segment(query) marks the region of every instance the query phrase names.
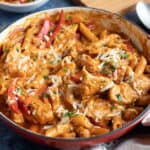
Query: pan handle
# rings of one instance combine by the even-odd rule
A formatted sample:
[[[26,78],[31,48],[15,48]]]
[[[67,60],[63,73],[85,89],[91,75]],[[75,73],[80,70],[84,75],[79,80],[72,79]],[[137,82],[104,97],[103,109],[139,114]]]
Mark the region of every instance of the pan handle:
[[[148,112],[148,113],[144,119],[143,119],[141,123],[142,123],[143,126],[150,126],[150,108]]]

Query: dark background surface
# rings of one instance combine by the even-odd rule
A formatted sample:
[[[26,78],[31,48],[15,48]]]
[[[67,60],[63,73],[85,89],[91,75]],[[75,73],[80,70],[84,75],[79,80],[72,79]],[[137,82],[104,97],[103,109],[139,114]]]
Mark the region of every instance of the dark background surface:
[[[0,123],[0,150],[45,150],[50,149],[52,150],[52,148],[49,148],[35,144],[21,137],[9,129],[2,123]],[[135,138],[141,136],[146,138],[146,137],[150,139],[150,128],[148,127],[143,127],[140,125],[133,130],[133,131],[119,139],[109,143],[104,144],[104,147],[109,150],[116,149],[117,146],[121,144],[125,141],[129,139]],[[13,13],[9,13],[4,11],[0,11],[0,32],[10,24],[20,18],[30,13],[21,14]],[[72,0],[49,0],[49,2],[44,6],[37,10],[37,11],[51,8],[69,6],[74,6],[74,4],[70,1]],[[134,10],[131,12],[127,13],[124,17],[143,28],[147,33],[149,33],[149,29],[148,31],[140,22]],[[143,144],[149,145],[149,150],[150,148],[150,141],[145,143],[145,142],[138,140],[139,143],[145,145]],[[142,147],[142,150],[148,150],[148,149],[143,149]],[[123,149],[118,149],[121,150]]]

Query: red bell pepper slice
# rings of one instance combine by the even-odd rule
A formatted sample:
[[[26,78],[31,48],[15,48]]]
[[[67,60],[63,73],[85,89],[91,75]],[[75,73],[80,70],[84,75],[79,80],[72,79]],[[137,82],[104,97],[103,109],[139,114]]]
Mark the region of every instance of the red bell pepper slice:
[[[23,114],[28,115],[28,105],[26,105],[26,104],[22,98],[18,96],[17,95],[18,99],[18,102],[17,100],[19,108]]]
[[[94,29],[96,24],[95,24],[94,20],[93,22],[89,22],[87,25],[87,27],[91,30],[93,30]]]
[[[28,1],[27,0],[19,0],[20,3],[24,3]]]
[[[55,29],[53,33],[50,37],[50,41],[49,42],[50,44],[53,43],[53,42],[58,34],[61,30],[64,23],[65,23],[65,19],[64,12],[62,9],[61,12],[59,14],[59,20],[58,24]]]
[[[10,31],[9,38],[11,39],[20,32],[22,32],[26,29],[22,28],[18,28],[14,29],[11,33]]]
[[[77,73],[73,75],[71,75],[70,79],[75,82],[78,83],[80,83],[82,80],[82,73],[80,72],[78,73]]]
[[[133,52],[134,52],[134,49],[130,41],[128,40],[127,40],[123,43],[125,43],[128,51]]]
[[[28,110],[27,106],[28,106],[25,102],[21,97],[16,94],[18,93],[15,93],[16,85],[18,79],[17,78],[15,79],[14,80],[8,89],[8,104],[11,110],[16,113],[20,113],[22,112],[24,114],[28,114]]]
[[[51,23],[49,19],[45,19],[42,27],[39,33],[38,37],[42,40],[43,40],[44,36],[44,35],[48,35],[48,33],[50,29]]]

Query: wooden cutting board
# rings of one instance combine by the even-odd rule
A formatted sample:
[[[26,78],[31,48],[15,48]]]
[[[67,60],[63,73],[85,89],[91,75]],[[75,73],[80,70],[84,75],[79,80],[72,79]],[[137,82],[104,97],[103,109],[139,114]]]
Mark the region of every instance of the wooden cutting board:
[[[128,11],[133,9],[137,2],[141,0],[72,0],[77,4],[79,4],[84,5],[90,7],[98,8],[108,10],[115,13],[119,13],[122,14]],[[149,2],[150,4],[150,0],[144,0],[145,2]]]

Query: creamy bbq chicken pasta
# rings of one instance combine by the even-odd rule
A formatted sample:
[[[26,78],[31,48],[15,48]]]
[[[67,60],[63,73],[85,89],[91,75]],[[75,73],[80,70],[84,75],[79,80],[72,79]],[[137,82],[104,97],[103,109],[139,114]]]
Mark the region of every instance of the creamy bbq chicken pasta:
[[[99,23],[92,13],[76,11],[64,13],[63,10],[53,15],[43,14],[26,20],[24,24],[19,26],[9,32],[9,34],[1,44],[0,63],[0,111],[17,124],[34,132],[50,137],[74,138],[79,137],[90,137],[104,134],[121,127],[132,120],[142,112],[145,106],[149,105],[150,93],[149,95],[150,85],[150,66],[147,61],[145,56],[138,52],[129,39],[125,35],[110,31],[99,27]]]
[[[26,3],[34,1],[35,0],[0,0],[0,2],[4,2],[15,3]]]

